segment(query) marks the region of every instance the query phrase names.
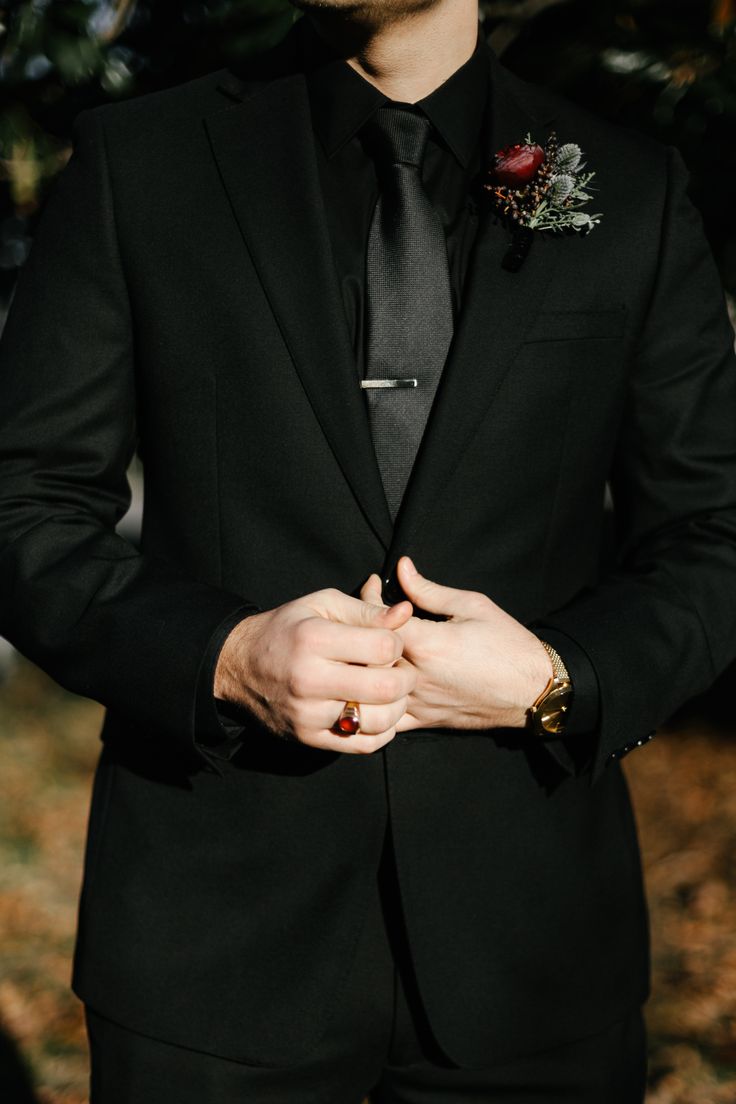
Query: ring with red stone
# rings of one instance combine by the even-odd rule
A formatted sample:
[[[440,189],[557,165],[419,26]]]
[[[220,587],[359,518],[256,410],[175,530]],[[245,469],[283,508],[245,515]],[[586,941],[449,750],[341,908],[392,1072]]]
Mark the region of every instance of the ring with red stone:
[[[336,723],[336,727],[339,734],[344,735],[354,735],[360,731],[360,707],[359,703],[352,701],[347,701]]]

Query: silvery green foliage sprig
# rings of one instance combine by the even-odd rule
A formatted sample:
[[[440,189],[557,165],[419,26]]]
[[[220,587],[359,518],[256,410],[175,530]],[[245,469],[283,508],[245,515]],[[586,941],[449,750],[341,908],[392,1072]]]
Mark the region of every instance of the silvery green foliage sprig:
[[[595,171],[585,171],[581,148],[575,143],[570,142],[560,146],[553,162],[549,190],[526,224],[531,229],[551,232],[568,228],[578,232],[588,232],[601,222],[602,213],[591,214],[579,210],[593,199],[591,184],[595,177]],[[527,135],[527,141],[531,143],[531,138]]]

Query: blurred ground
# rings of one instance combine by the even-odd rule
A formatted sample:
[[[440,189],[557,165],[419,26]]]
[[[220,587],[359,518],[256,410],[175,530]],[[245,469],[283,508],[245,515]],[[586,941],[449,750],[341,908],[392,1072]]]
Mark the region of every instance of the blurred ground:
[[[0,1100],[4,1104],[85,1104],[86,1058],[81,1010],[68,985],[91,772],[98,752],[99,707],[62,692],[28,664],[18,663],[0,691]],[[633,794],[645,864],[653,932],[654,994],[646,1009],[650,1035],[650,1104],[736,1104],[736,732],[713,731],[692,722],[668,731],[626,758],[624,765]]]

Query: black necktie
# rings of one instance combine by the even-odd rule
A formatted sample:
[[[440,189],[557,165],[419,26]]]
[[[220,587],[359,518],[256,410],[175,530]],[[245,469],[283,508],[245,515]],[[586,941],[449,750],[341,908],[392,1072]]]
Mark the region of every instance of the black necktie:
[[[399,107],[380,107],[365,127],[366,146],[374,157],[381,190],[369,231],[366,265],[366,302],[367,332],[365,387],[375,449],[391,515],[395,519],[418,450],[452,338],[453,324],[451,289],[444,230],[439,216],[425,192],[421,179],[421,167],[430,126],[427,116]]]

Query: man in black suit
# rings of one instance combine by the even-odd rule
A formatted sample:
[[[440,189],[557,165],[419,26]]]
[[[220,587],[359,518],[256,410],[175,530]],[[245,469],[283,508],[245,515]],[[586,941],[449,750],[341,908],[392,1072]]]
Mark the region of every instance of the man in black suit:
[[[649,991],[648,928],[635,823],[620,760],[689,696],[707,687],[736,651],[736,366],[721,288],[677,154],[511,77],[480,37],[472,0],[374,0],[304,4],[308,10],[276,49],[241,68],[78,116],[72,159],[52,193],[11,310],[0,354],[0,630],[61,683],[106,705],[102,752],[94,783],[73,984],[88,1010],[94,1104],[209,1101],[429,1102],[641,1102],[647,1065],[641,1006]],[[526,161],[552,135],[583,150],[597,187],[592,233],[536,233],[521,268],[508,260],[519,241],[484,187],[494,152],[513,145]],[[145,464],[145,505],[139,550],[114,532],[130,500],[125,471],[136,449]],[[616,545],[602,557],[605,485],[615,503]]]

